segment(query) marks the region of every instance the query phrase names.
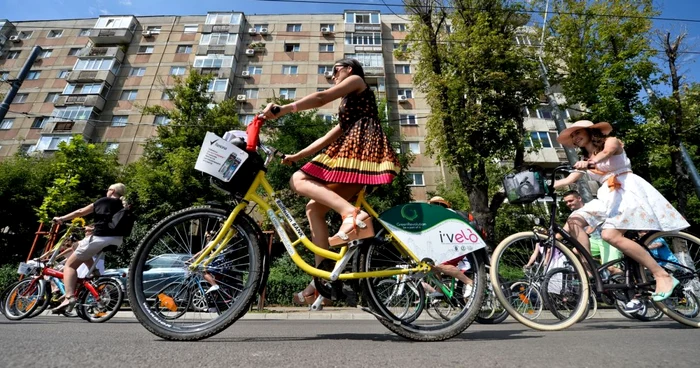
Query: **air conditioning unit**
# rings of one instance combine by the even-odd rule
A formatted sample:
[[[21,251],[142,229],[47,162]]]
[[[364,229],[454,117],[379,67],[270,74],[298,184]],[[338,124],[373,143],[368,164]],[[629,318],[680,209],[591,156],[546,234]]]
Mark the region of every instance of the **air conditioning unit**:
[[[10,35],[9,40],[12,42],[16,43],[21,41],[20,37],[17,35],[13,35],[15,36],[11,36]]]
[[[250,77],[250,72],[248,71],[242,71],[241,73],[241,77]]]
[[[405,95],[399,95],[398,97],[398,101],[401,102],[406,102],[408,101],[408,97]]]
[[[321,33],[324,35],[328,35],[332,33],[333,32],[329,29],[331,28],[326,27],[322,27],[321,29]]]
[[[248,32],[250,35],[254,35],[258,33],[259,32],[255,29],[257,28],[250,28],[249,27]]]
[[[325,73],[324,71],[324,76],[327,78],[332,78],[333,76],[333,72],[331,71],[326,71]]]
[[[236,100],[238,101],[245,102],[246,100],[246,95],[237,95]]]
[[[255,50],[253,49],[246,49],[245,54],[249,56],[254,56],[255,54]]]
[[[268,33],[268,29],[266,28],[261,28],[259,33],[261,34],[259,35],[267,35]]]
[[[143,37],[150,38],[148,37],[153,37],[154,35],[155,34],[151,31],[149,30],[142,32]]]

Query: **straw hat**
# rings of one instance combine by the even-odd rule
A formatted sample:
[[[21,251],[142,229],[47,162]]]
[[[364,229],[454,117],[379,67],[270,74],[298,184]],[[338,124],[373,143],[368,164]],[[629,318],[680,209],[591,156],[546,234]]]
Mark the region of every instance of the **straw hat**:
[[[572,133],[578,130],[587,128],[592,129],[597,129],[601,131],[603,135],[609,135],[612,131],[612,127],[609,123],[605,122],[600,122],[595,124],[590,121],[586,120],[581,120],[574,123],[568,128],[562,131],[557,138],[557,141],[562,145],[568,147],[575,147],[575,146],[571,137]]]
[[[433,204],[441,204],[445,206],[447,208],[451,208],[451,204],[442,197],[438,196],[433,196],[428,202],[428,203]]]

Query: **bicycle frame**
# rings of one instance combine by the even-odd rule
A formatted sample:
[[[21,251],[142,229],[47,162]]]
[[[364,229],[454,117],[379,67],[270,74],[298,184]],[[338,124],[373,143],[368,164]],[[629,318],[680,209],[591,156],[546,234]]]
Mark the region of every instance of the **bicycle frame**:
[[[232,211],[214,238],[191,264],[188,268],[193,271],[200,266],[205,267],[227,247],[228,241],[236,235],[233,224],[238,214],[246,208],[250,202],[254,202],[262,208],[268,216],[291,258],[298,267],[312,276],[330,280],[341,280],[358,279],[374,277],[386,277],[404,274],[409,274],[430,271],[430,266],[426,263],[420,261],[397,237],[393,236],[390,229],[385,229],[388,237],[392,237],[396,243],[400,245],[402,253],[414,261],[417,265],[411,268],[400,268],[388,270],[348,273],[340,273],[358,247],[342,246],[339,252],[324,249],[314,244],[304,233],[289,211],[279,198],[265,176],[265,171],[261,170],[257,174],[252,184],[241,201]],[[330,260],[336,261],[336,268],[331,272],[311,266],[303,260],[295,248],[299,243],[315,254]],[[354,206],[364,209],[372,218],[378,218],[378,213],[366,202],[363,189],[358,195]],[[292,241],[281,224],[278,215],[281,214],[294,231],[297,240]],[[257,194],[261,187],[266,194],[266,198],[261,197]],[[278,210],[274,210],[268,200],[270,197]]]

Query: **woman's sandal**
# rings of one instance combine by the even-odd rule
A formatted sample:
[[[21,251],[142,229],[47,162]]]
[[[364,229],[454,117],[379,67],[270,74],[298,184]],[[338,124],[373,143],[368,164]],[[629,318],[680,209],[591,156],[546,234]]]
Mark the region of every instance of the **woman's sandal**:
[[[371,218],[369,217],[363,221],[356,218],[361,212],[359,208],[356,208],[353,213],[343,216],[343,221],[341,225],[348,223],[349,224],[353,224],[353,228],[348,232],[338,231],[334,236],[329,238],[329,245],[332,247],[342,246],[351,241],[373,237],[375,235]]]
[[[76,296],[72,296],[67,299],[63,299],[65,300],[58,306],[52,309],[51,312],[53,314],[59,314],[68,313],[72,312],[72,311],[74,307],[77,302]]]
[[[297,305],[310,305],[314,302],[316,298],[315,293],[310,295],[303,295],[303,291],[302,291],[293,295],[293,303]]]

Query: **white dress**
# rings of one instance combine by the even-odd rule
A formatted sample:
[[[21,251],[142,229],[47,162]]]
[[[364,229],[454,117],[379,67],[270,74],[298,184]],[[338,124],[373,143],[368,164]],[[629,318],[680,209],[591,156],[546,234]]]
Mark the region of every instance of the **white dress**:
[[[602,229],[645,230],[676,231],[690,226],[680,213],[649,183],[642,178],[632,172],[630,161],[624,151],[620,154],[611,156],[605,160],[598,163],[595,170],[587,170],[588,175],[602,185],[598,190],[596,199],[587,203],[580,209],[573,213],[582,216],[592,227],[602,224]]]

